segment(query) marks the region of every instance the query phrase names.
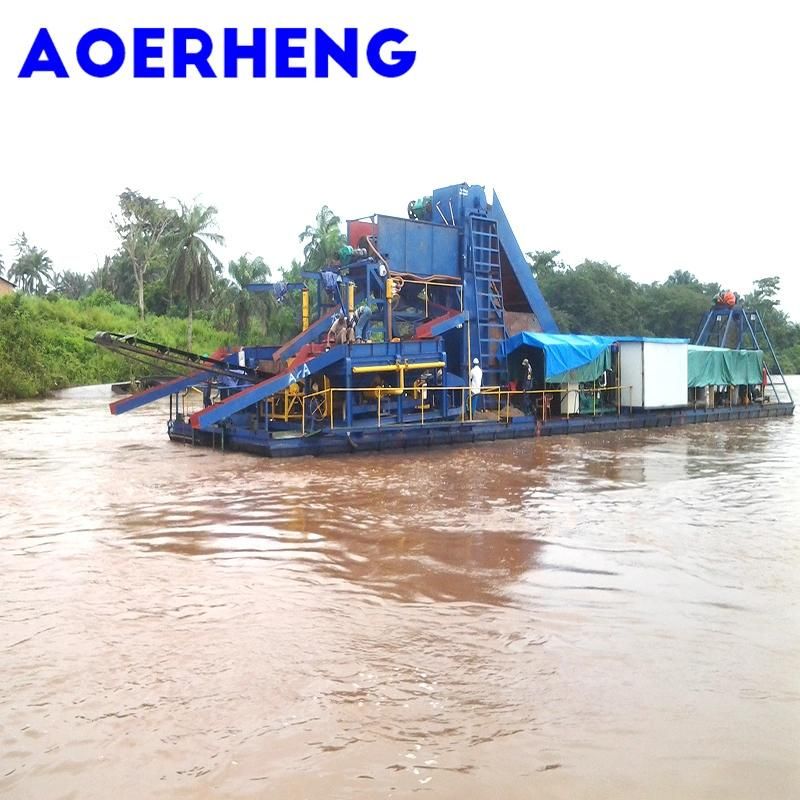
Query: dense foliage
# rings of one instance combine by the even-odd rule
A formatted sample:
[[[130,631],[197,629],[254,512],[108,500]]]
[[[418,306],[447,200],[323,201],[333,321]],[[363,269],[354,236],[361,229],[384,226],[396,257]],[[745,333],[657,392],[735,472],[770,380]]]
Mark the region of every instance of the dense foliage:
[[[537,251],[528,255],[532,270],[561,330],[566,332],[597,333],[693,338],[703,314],[707,311],[722,287],[715,283],[701,283],[692,273],[677,269],[665,281],[648,284],[637,283],[618,268],[607,263],[587,260],[574,267],[567,265],[559,257],[559,251]],[[759,310],[784,372],[791,373],[800,372],[800,325],[792,322],[780,308],[780,278],[774,276],[755,280],[751,291],[742,298],[744,306]]]
[[[14,241],[15,259],[10,266],[0,263],[0,272],[17,284],[18,294],[0,299],[0,400],[40,396],[59,387],[130,379],[132,369],[138,376],[153,371],[138,363],[133,365],[85,340],[99,330],[136,334],[146,339],[205,353],[222,344],[280,343],[300,330],[300,293],[287,293],[279,302],[273,294],[248,292],[247,284],[273,280],[272,271],[262,258],[245,254],[229,263],[226,270],[213,249],[224,242],[216,227],[216,209],[212,206],[179,204],[174,208],[128,188],[119,195],[119,208],[111,219],[119,239],[119,248],[90,274],[55,270],[47,251],[30,243],[23,232]],[[304,248],[304,259],[278,271],[275,281],[300,282],[302,270],[317,270],[333,258],[344,240],[339,219],[324,205],[312,225],[307,226],[298,237]]]
[[[144,338],[174,346],[182,346],[185,342],[187,322],[183,319],[150,316],[144,321],[139,320],[136,306],[118,303],[108,292],[100,290],[78,301],[52,296],[44,298],[17,293],[0,298],[0,399],[16,399],[42,396],[54,389],[70,386],[128,380],[131,376],[131,365],[120,357],[98,347],[85,339],[100,331],[118,331],[136,333]],[[212,327],[208,322],[195,320],[195,345],[199,352],[210,352],[222,345],[234,344],[235,336]]]

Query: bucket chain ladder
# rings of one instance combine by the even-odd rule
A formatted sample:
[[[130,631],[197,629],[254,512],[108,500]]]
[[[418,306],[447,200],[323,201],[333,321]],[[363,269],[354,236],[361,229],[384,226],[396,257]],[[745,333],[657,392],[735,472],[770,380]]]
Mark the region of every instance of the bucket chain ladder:
[[[476,216],[470,216],[470,241],[474,271],[477,305],[478,334],[481,366],[484,374],[483,385],[499,385],[505,374],[505,358],[500,355],[500,345],[507,338],[502,287],[499,240],[496,222],[488,218]]]

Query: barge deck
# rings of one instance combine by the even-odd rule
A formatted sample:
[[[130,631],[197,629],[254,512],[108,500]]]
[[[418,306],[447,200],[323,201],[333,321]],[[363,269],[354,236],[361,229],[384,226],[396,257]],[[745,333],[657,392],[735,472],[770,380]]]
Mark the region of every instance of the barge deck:
[[[794,403],[767,403],[710,409],[680,409],[638,413],[627,413],[545,420],[514,418],[509,421],[479,420],[468,422],[432,422],[417,426],[392,424],[377,428],[327,431],[273,438],[263,434],[233,430],[208,431],[196,430],[189,423],[173,420],[168,423],[168,437],[175,442],[278,458],[426,448],[445,445],[469,444],[546,436],[557,436],[652,428],[667,428],[706,423],[743,422],[792,416]]]

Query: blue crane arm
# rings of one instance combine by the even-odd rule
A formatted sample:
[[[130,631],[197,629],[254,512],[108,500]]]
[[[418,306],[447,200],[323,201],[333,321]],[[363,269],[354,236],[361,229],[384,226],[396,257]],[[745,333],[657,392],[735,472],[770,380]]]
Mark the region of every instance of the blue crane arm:
[[[220,348],[207,360],[216,362],[211,371],[198,371],[185,376],[177,377],[173,380],[149,388],[109,404],[109,408],[112,415],[122,414],[204,382],[219,374],[218,363],[229,362],[233,368],[235,355],[229,354],[225,348]]]
[[[197,429],[207,429],[240,411],[244,410],[276,393],[287,389],[290,385],[326,368],[346,357],[348,348],[344,345],[340,345],[301,364],[293,363],[291,368],[259,383],[232,394],[225,400],[197,412],[191,416],[191,425]]]
[[[272,356],[276,359],[286,359],[292,357],[305,345],[319,340],[322,335],[328,332],[333,320],[333,314],[329,314],[321,317],[309,326],[306,330],[301,332],[277,349]]]
[[[496,192],[495,191],[489,216],[496,221],[500,243],[508,259],[510,265],[541,327],[542,332],[549,333],[558,333],[559,329],[544,298],[513,232]]]
[[[215,375],[210,372],[197,372],[190,375],[181,377],[176,379],[144,390],[109,404],[109,408],[112,415],[118,415],[122,414],[204,382]]]

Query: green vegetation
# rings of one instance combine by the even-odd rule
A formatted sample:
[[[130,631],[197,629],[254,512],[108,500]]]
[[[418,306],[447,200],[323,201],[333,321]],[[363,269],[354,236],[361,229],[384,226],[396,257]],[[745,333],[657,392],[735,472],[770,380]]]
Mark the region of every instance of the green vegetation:
[[[22,232],[14,243],[17,256],[8,273],[8,278],[16,283],[22,291],[33,293],[43,293],[52,279],[52,262],[46,251],[30,245],[24,232]]]
[[[141,320],[145,315],[144,288],[148,269],[152,266],[161,267],[163,272],[174,259],[175,253],[168,253],[163,246],[164,239],[168,236],[176,219],[176,214],[168,209],[161,201],[146,197],[127,188],[119,197],[119,212],[111,218],[121,242],[121,252],[117,254],[118,259],[124,255],[133,274],[138,292],[138,304]]]
[[[214,283],[215,270],[220,271],[222,264],[210,248],[210,243],[220,245],[224,243],[224,238],[210,229],[214,226],[214,218],[217,212],[214,207],[205,207],[198,205],[189,207],[181,203],[181,213],[173,220],[173,230],[168,234],[173,254],[169,272],[171,289],[179,288],[179,295],[186,300],[188,312],[187,339],[187,349],[191,350],[193,342],[193,320],[195,307],[210,297]]]
[[[137,334],[146,339],[180,347],[184,344],[187,331],[187,321],[150,315],[145,321],[139,320],[136,307],[119,303],[106,291],[100,290],[78,301],[52,296],[45,298],[18,293],[0,298],[0,399],[16,399],[42,396],[54,389],[75,385],[110,382],[131,379],[131,367],[128,361],[85,340],[99,331],[118,331]],[[212,327],[207,321],[195,320],[195,344],[199,352],[211,352],[219,346],[235,344],[235,336]]]
[[[701,283],[692,273],[677,269],[662,283],[641,284],[634,281],[617,267],[607,263],[587,260],[574,267],[567,265],[559,257],[559,250],[530,252],[528,258],[532,270],[561,330],[566,332],[601,333],[689,338],[695,335],[703,314],[707,311],[722,287],[715,283]],[[759,310],[784,373],[800,373],[800,325],[791,321],[780,308],[780,278],[773,276],[755,280],[751,291],[742,298],[744,306]]]
[[[299,236],[300,242],[304,244],[303,254],[305,268],[318,271],[323,266],[336,258],[339,249],[345,242],[345,238],[341,233],[341,219],[334,214],[328,206],[324,205],[315,217],[315,225],[308,225]]]
[[[0,262],[0,272],[18,284],[18,294],[0,299],[0,399],[30,398],[66,386],[127,380],[159,369],[131,363],[85,340],[99,330],[135,334],[145,339],[200,352],[209,352],[222,345],[282,342],[300,329],[300,294],[288,294],[279,302],[269,293],[253,294],[244,288],[250,283],[269,281],[273,272],[261,257],[245,254],[227,264],[227,272],[212,248],[225,242],[216,229],[216,210],[213,206],[177,204],[177,209],[127,188],[119,197],[119,208],[112,218],[120,247],[90,274],[55,270],[47,251],[31,244],[22,232],[14,243],[16,258],[9,268]],[[298,238],[305,247],[303,264],[294,260],[288,269],[279,269],[279,281],[300,282],[302,270],[317,270],[334,256],[344,240],[339,219],[324,205],[313,224],[306,227]]]

